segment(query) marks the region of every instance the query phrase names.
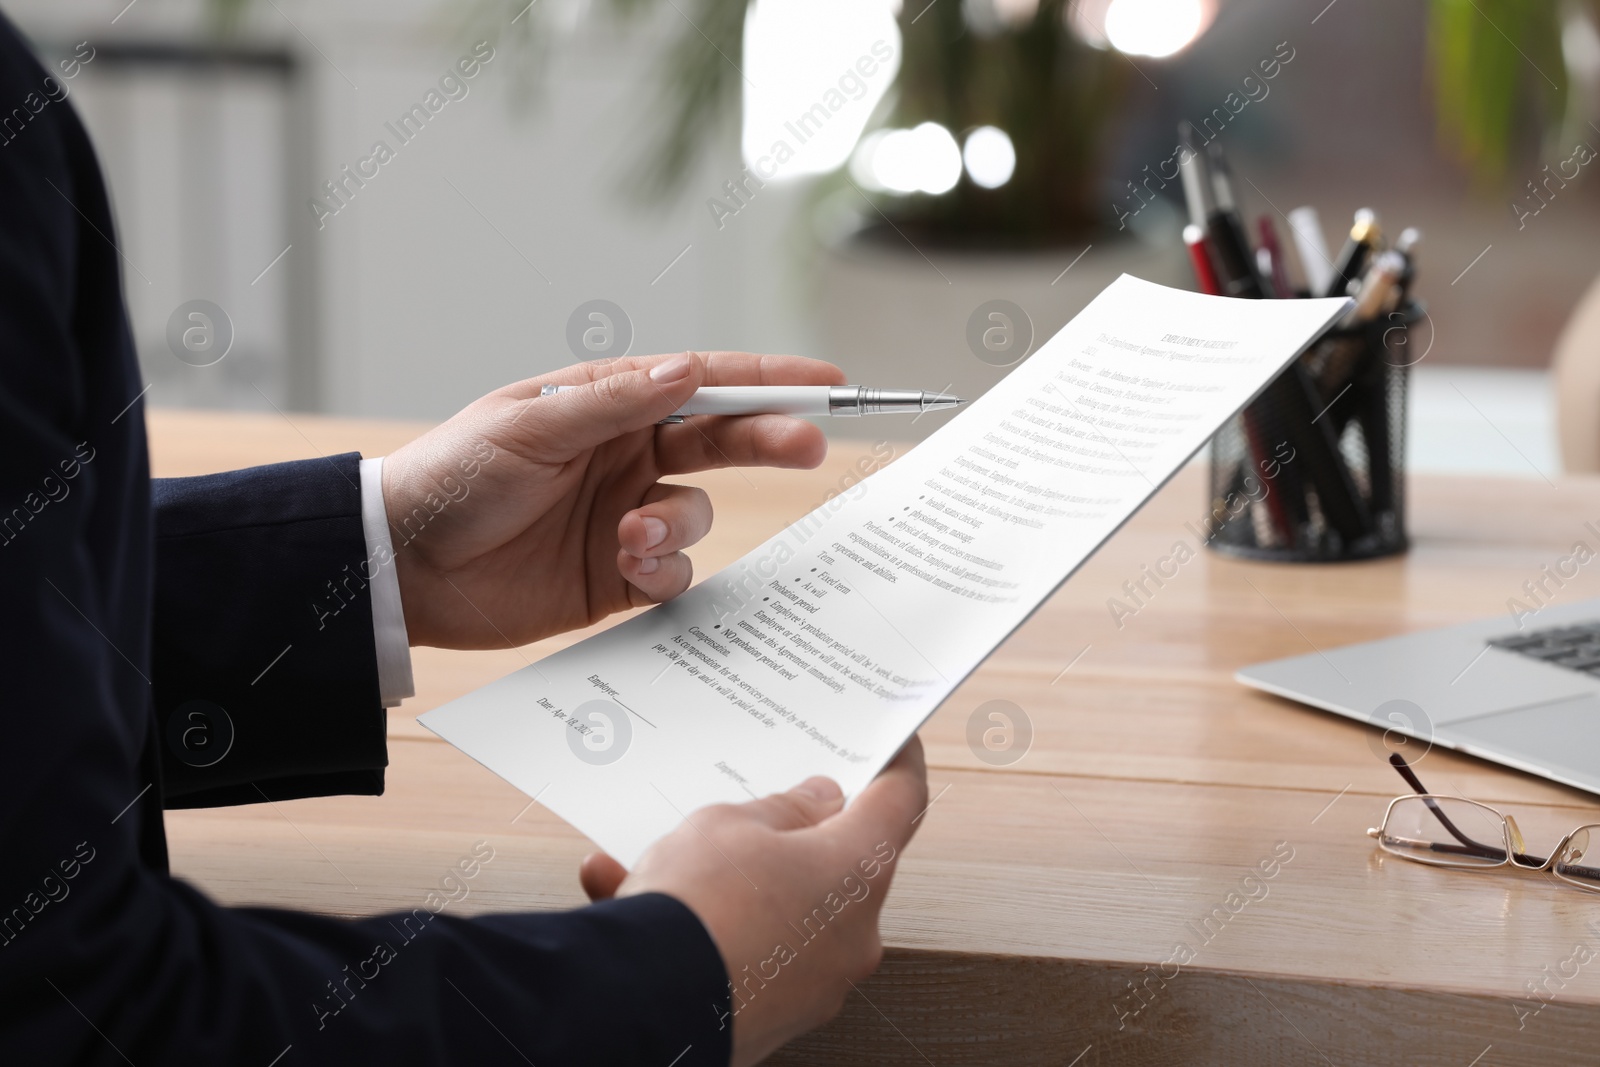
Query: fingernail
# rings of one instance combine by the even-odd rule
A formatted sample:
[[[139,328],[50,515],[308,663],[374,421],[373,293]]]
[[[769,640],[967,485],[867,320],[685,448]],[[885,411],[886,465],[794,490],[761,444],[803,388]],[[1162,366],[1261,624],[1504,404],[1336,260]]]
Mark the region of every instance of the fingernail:
[[[839,800],[842,796],[842,792],[838,784],[832,779],[820,776],[816,776],[808,779],[795,787],[796,791],[809,796],[816,800],[825,802]]]
[[[680,354],[672,357],[654,366],[649,372],[650,379],[659,384],[666,384],[679,381],[688,376],[691,368],[690,360],[688,354]]]
[[[667,536],[668,530],[667,524],[661,519],[654,517],[644,517],[643,522],[646,538],[646,548],[653,548],[662,543]]]
[[[658,570],[659,566],[659,559],[655,557],[647,557],[639,561],[637,569],[639,574],[644,575],[652,574]]]

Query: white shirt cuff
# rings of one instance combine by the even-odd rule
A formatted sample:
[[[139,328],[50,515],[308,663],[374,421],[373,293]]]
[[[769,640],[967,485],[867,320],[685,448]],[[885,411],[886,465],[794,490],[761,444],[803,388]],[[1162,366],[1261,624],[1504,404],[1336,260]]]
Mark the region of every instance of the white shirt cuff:
[[[394,707],[415,694],[411,660],[396,566],[382,489],[382,457],[360,460],[362,526],[365,540],[377,667],[381,702],[384,708]]]

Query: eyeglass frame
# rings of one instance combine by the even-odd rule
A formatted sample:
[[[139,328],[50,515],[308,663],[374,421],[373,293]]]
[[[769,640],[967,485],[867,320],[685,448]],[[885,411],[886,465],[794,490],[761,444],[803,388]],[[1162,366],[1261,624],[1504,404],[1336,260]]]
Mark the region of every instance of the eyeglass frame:
[[[1595,875],[1594,883],[1579,881],[1556,870],[1556,861],[1565,855],[1573,839],[1581,832],[1590,831],[1596,842],[1600,842],[1600,822],[1582,824],[1564,836],[1547,859],[1525,851],[1526,842],[1514,818],[1489,805],[1462,797],[1429,793],[1400,753],[1391,753],[1388,761],[1413,789],[1413,794],[1399,796],[1390,801],[1380,826],[1367,829],[1367,836],[1377,839],[1380,849],[1386,853],[1426,865],[1467,870],[1492,870],[1508,866],[1527,871],[1547,871],[1562,882],[1590,892],[1600,892],[1600,867],[1581,867]],[[1454,849],[1466,854],[1491,859],[1497,854],[1501,857],[1496,863],[1461,862],[1432,858],[1389,848],[1383,843],[1384,833],[1396,804],[1420,798],[1458,844],[1428,843],[1431,850]],[[1469,804],[1489,812],[1501,819],[1503,842],[1499,848],[1478,842],[1459,830],[1438,805],[1440,800]],[[1585,853],[1581,851],[1571,859],[1581,859]],[[1563,862],[1563,867],[1577,867],[1573,863]]]

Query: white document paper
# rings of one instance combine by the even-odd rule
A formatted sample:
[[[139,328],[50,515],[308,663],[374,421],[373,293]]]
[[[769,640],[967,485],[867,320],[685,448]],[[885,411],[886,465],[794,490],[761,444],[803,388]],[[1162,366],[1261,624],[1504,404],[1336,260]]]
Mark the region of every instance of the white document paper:
[[[1240,301],[1169,289],[1124,275],[1002,381],[913,450],[673,600],[420,717],[424,725],[565,819],[627,866],[696,808],[780,792],[815,774],[833,777],[851,797],[870,781],[955,688],[1232,416],[1350,305],[1345,299]]]

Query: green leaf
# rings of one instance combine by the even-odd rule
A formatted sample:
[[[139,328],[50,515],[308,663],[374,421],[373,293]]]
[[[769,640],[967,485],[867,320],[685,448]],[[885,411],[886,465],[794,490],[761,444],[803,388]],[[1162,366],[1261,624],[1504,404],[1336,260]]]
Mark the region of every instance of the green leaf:
[[[1568,81],[1560,43],[1561,30],[1559,4],[1554,0],[1430,0],[1428,35],[1438,132],[1444,144],[1464,162],[1482,187],[1502,185],[1517,149],[1519,136],[1537,147],[1542,131],[1557,127],[1568,103]]]

